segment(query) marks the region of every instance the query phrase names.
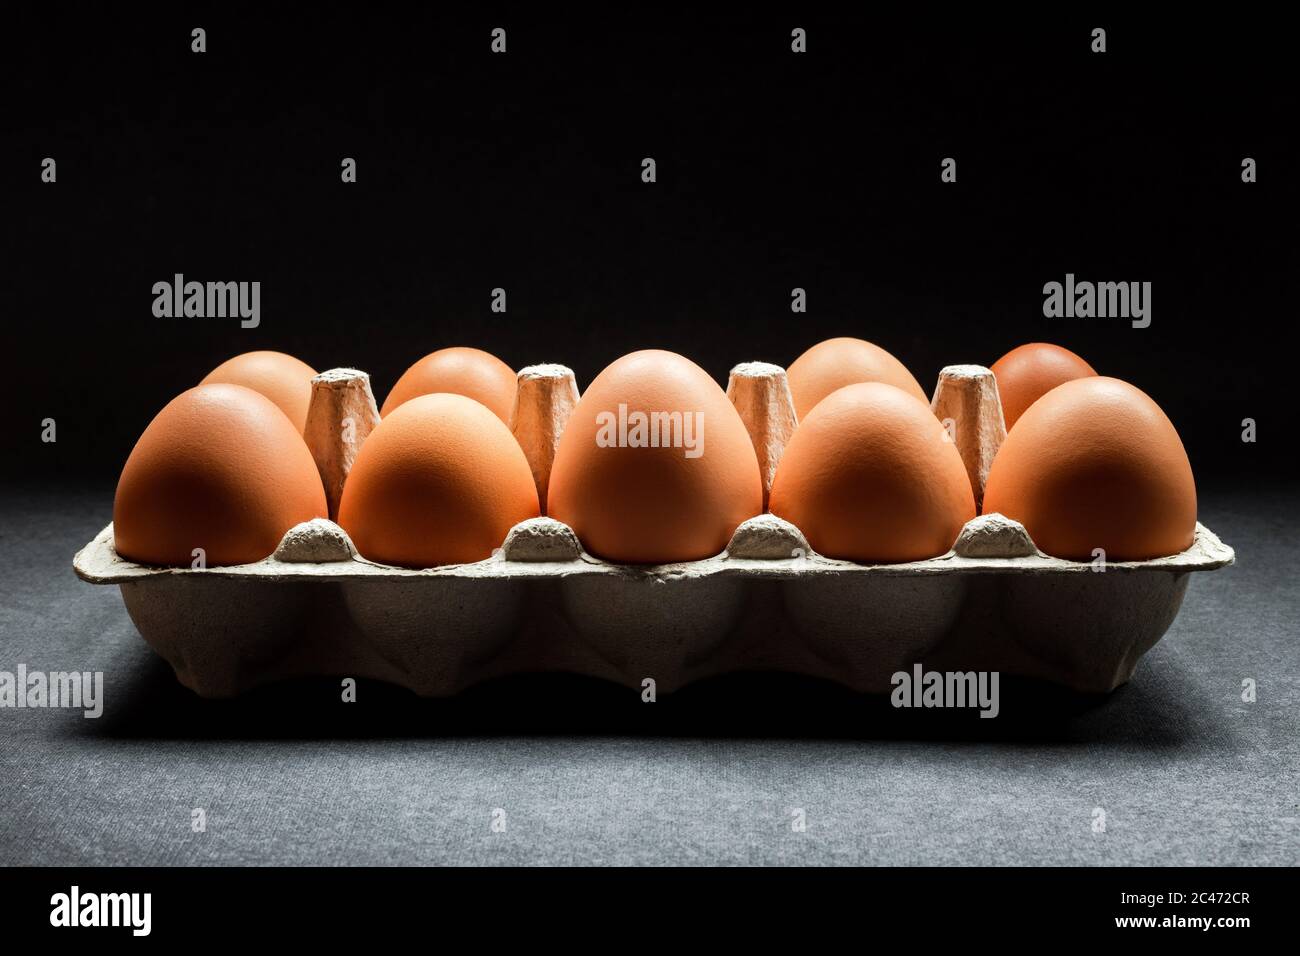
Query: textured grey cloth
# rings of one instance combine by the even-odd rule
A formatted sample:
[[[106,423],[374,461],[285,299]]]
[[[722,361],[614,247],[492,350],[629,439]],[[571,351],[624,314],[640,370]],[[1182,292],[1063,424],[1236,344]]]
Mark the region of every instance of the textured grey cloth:
[[[1300,659],[1293,491],[1203,495],[1201,519],[1239,552],[1237,567],[1194,576],[1183,610],[1166,638],[1143,660],[1132,683],[1104,699],[1080,698],[1036,686],[1003,683],[1001,719],[903,713],[811,680],[751,675],[709,681],[645,706],[634,693],[578,677],[548,676],[497,682],[453,702],[423,701],[397,689],[363,682],[357,705],[340,705],[337,681],[300,681],[226,702],[203,702],[184,690],[135,633],[115,588],[84,585],[72,574],[70,559],[111,517],[111,489],[92,492],[4,492],[0,513],[0,669],[104,670],[106,710],[98,721],[68,711],[0,709],[0,864],[715,864],[1295,864],[1300,858]],[[1241,701],[1242,679],[1258,681],[1258,702]],[[206,813],[206,832],[190,828],[195,807]],[[803,833],[791,827],[796,809],[807,815]],[[496,810],[504,810],[505,832],[492,832]],[[1105,832],[1093,832],[1098,807],[1105,813]]]

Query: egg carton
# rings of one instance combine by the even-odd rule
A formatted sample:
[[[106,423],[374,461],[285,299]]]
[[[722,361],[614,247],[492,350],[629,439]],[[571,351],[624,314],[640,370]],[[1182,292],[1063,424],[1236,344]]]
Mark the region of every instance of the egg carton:
[[[1022,525],[999,514],[979,515],[964,526],[948,554],[897,564],[862,564],[819,556],[791,523],[765,513],[740,524],[723,553],[705,560],[654,566],[612,564],[586,553],[571,527],[549,517],[516,524],[493,555],[477,563],[413,569],[383,565],[360,557],[344,529],[320,518],[289,529],[271,557],[248,565],[207,568],[154,567],[117,556],[111,523],[74,557],[74,569],[85,582],[118,585],[128,613],[144,639],[173,667],[180,682],[204,697],[231,697],[259,684],[301,676],[366,677],[402,685],[423,696],[448,696],[484,679],[527,672],[567,671],[668,692],[701,678],[739,670],[787,671],[832,680],[864,693],[888,692],[893,674],[920,662],[929,671],[993,671],[1046,680],[1083,692],[1104,693],[1129,680],[1140,657],[1162,637],[1178,613],[1192,573],[1231,565],[1235,553],[1198,522],[1192,545],[1181,554],[1140,562],[1073,562],[1040,553]],[[342,368],[316,376],[305,434],[325,483],[332,516],[356,451],[379,419],[367,375]],[[962,455],[978,499],[1005,429],[993,375],[981,366],[951,366],[940,374],[932,405]],[[553,365],[523,369],[512,426],[529,460],[543,502],[556,446],[578,394],[572,371]],[[727,389],[754,441],[766,490],[797,422],[784,371],[777,366],[751,363],[734,368]]]

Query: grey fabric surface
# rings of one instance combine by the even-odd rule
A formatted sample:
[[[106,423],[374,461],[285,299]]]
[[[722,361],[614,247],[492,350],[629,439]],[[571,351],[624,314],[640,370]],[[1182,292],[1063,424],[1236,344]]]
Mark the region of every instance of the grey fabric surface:
[[[1239,552],[1237,567],[1194,576],[1181,615],[1129,684],[1103,700],[1078,698],[1038,686],[1005,686],[999,720],[904,715],[816,682],[762,675],[720,679],[643,706],[634,694],[592,681],[558,676],[499,682],[451,702],[421,701],[400,690],[364,682],[357,705],[340,706],[335,681],[301,681],[227,702],[202,702],[184,690],[135,633],[115,588],[86,586],[73,576],[70,557],[111,517],[111,488],[90,492],[4,492],[0,515],[0,669],[103,670],[107,705],[100,721],[59,710],[0,710],[0,864],[841,864],[1295,864],[1300,856],[1300,710],[1295,495],[1290,489],[1203,495],[1201,519]],[[1241,702],[1241,680],[1258,680],[1258,702]],[[191,832],[192,809],[206,810],[207,832]],[[794,807],[806,811],[806,831],[791,828]],[[490,829],[496,808],[505,810],[505,833]],[[1094,809],[1106,812],[1105,832],[1093,832]]]

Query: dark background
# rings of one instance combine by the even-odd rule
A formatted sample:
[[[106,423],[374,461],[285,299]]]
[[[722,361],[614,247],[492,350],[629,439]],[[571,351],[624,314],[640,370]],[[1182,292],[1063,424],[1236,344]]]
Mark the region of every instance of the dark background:
[[[234,353],[263,348],[286,350],[319,369],[348,364],[370,371],[379,400],[414,359],[449,344],[485,347],[514,367],[554,360],[574,367],[581,387],[618,355],[651,345],[685,353],[723,383],[732,364],[756,359],[785,364],[830,335],[858,335],[893,351],[929,390],[943,364],[988,363],[1023,341],[1055,341],[1152,394],[1179,428],[1200,481],[1256,482],[1283,466],[1282,341],[1294,318],[1294,77],[1284,29],[1215,20],[1145,22],[1118,14],[961,20],[937,12],[905,24],[877,17],[835,21],[798,12],[707,17],[661,9],[560,18],[524,11],[404,12],[384,18],[318,12],[239,17],[223,7],[138,18],[16,15],[8,26],[3,185],[6,389],[18,453],[4,478],[112,482],[143,427],[166,402]],[[1153,282],[1153,325],[1137,331],[1124,319],[1044,319],[1042,285],[1069,272],[1081,279]],[[262,326],[244,331],[235,319],[155,319],[151,286],[179,271],[191,279],[262,282]],[[508,28],[508,54],[490,54],[489,31]],[[807,289],[809,313],[790,314],[791,287]],[[790,53],[790,29],[807,28],[809,53]],[[1090,53],[1090,29],[1108,28],[1108,53]],[[940,159],[958,159],[958,183],[940,183]],[[358,183],[340,183],[342,157],[357,158]],[[491,288],[507,289],[508,314],[489,311]],[[190,53],[190,29],[207,29],[208,53]],[[58,184],[40,182],[42,157],[58,160]],[[1240,182],[1242,157],[1257,159],[1259,183]],[[1240,442],[1242,418],[1259,421],[1259,443]],[[640,160],[657,159],[658,183],[641,183]],[[58,443],[40,442],[42,418],[57,419]]]
[[[1294,32],[1248,8],[1182,22],[1102,14],[959,20],[926,6],[911,22],[737,13],[709,18],[657,6],[566,17],[483,6],[477,12],[233,15],[225,5],[194,14],[7,16],[0,34],[0,233],[5,482],[40,485],[0,493],[0,666],[104,671],[112,710],[93,722],[74,712],[23,709],[0,714],[0,862],[15,864],[771,863],[1295,865],[1300,844],[1300,698],[1294,485],[1260,486],[1286,474],[1292,436],[1282,380],[1295,314]],[[690,355],[720,381],[739,360],[790,362],[811,343],[848,333],[890,348],[928,388],[943,364],[991,361],[1022,341],[1053,340],[1151,393],[1181,430],[1201,487],[1200,519],[1238,550],[1236,567],[1196,576],[1178,619],[1125,686],[1099,700],[1005,683],[1002,720],[960,713],[926,719],[796,675],[727,675],[641,705],[639,696],[590,679],[542,674],[488,683],[446,702],[363,681],[363,708],[339,707],[337,681],[308,679],[219,702],[195,698],[138,636],[115,589],[78,582],[69,558],[111,518],[112,484],[136,437],[163,404],[232,354],[265,347],[290,351],[320,369],[348,363],[371,371],[380,400],[406,365],[439,346],[477,344],[512,364],[564,361],[585,386],[604,364],[632,349],[658,345]],[[1071,271],[1085,280],[1153,281],[1153,324],[1042,318],[1042,285]],[[153,318],[151,286],[178,271],[196,280],[262,281],[263,322]],[[487,812],[510,807],[510,834],[488,833]],[[489,29],[508,27],[509,53],[489,53]],[[789,313],[790,287],[808,289],[810,313]],[[810,53],[788,52],[794,25],[808,29]],[[341,157],[358,158],[359,183],[339,182]],[[508,289],[508,315],[488,311],[492,287]],[[790,833],[790,807],[809,809],[809,831]],[[1110,52],[1090,54],[1089,32],[1106,26]],[[1259,183],[1240,183],[1241,157],[1259,161]],[[189,53],[193,26],[208,29],[208,53]],[[40,160],[57,158],[59,183],[40,183]],[[208,808],[209,832],[190,832],[191,808]],[[958,183],[939,182],[943,156],[958,159]],[[658,183],[640,183],[642,157],[658,159]],[[1240,442],[1242,418],[1259,420],[1259,443]],[[58,420],[58,443],[40,443],[42,418]],[[1241,701],[1243,678],[1258,679],[1258,702]],[[1089,827],[1098,806],[1110,819],[1104,836]]]

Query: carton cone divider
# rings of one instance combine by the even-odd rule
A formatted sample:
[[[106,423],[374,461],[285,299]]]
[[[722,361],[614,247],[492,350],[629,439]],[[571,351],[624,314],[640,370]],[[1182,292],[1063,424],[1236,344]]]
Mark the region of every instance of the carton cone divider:
[[[785,370],[779,366],[760,362],[737,364],[730,373],[726,394],[735,406],[751,438],[758,459],[763,487],[763,506],[766,511],[773,479],[786,446],[797,426],[797,417]]]
[[[512,430],[527,459],[536,484],[541,512],[545,515],[547,508],[547,490],[557,448],[567,422],[580,397],[574,373],[566,366],[555,364],[541,364],[525,367],[519,371],[515,404],[511,419]]]
[[[941,370],[932,403],[932,409],[954,443],[965,465],[973,490],[977,508],[981,510],[985,485],[993,460],[1006,436],[1006,431],[996,381],[992,372],[987,368],[975,365],[952,365]]]
[[[337,368],[320,373],[312,379],[312,393],[304,433],[304,439],[314,459],[323,482],[331,520],[337,519],[339,504],[345,483],[362,443],[379,422],[380,417],[367,373],[348,368]]]

